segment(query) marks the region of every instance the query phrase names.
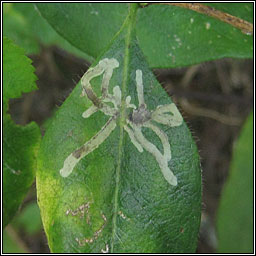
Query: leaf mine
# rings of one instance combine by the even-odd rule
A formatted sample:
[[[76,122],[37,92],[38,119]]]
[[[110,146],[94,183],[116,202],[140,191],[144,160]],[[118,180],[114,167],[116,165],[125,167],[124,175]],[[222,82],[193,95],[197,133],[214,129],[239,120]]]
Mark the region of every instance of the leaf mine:
[[[178,180],[168,166],[171,159],[171,150],[167,135],[156,125],[157,123],[171,127],[175,127],[179,126],[183,123],[183,119],[174,103],[157,106],[155,110],[149,110],[145,102],[144,97],[143,75],[141,69],[136,69],[136,85],[138,101],[138,107],[130,103],[132,99],[130,95],[127,96],[124,103],[127,109],[132,109],[132,113],[125,117],[126,122],[123,126],[129,137],[132,143],[141,154],[144,148],[148,152],[155,158],[164,177],[169,184],[176,186]],[[81,114],[83,118],[88,118],[98,111],[102,111],[105,115],[110,117],[106,124],[101,128],[99,132],[83,145],[70,154],[65,160],[63,167],[59,172],[62,177],[68,177],[72,172],[78,162],[84,157],[99,147],[110,135],[117,125],[116,120],[120,115],[122,92],[118,85],[113,88],[113,93],[109,93],[109,85],[114,69],[119,68],[119,62],[113,58],[109,59],[105,58],[98,63],[95,67],[89,69],[84,75],[81,80],[82,88],[82,96],[87,96],[93,105]],[[151,129],[159,138],[163,147],[163,153],[160,152],[156,146],[145,138],[142,132],[142,126]],[[97,97],[91,86],[90,81],[94,78],[103,75],[101,86],[101,97]],[[112,103],[112,107],[105,103]],[[91,243],[91,240],[86,241]]]

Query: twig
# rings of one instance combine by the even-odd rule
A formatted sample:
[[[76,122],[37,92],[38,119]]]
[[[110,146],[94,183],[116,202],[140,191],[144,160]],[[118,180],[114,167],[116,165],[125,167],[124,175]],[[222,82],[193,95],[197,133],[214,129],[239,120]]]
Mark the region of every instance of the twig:
[[[184,110],[189,113],[192,114],[199,116],[207,117],[218,121],[224,124],[229,125],[239,126],[241,124],[241,120],[238,118],[234,117],[230,117],[220,113],[214,110],[199,107],[193,106],[193,105],[189,103],[187,99],[181,99],[180,102],[181,105]],[[200,66],[198,64],[187,69],[186,73],[185,73],[181,82],[181,86],[184,88],[188,87],[188,86],[190,82],[196,74]]]
[[[190,82],[196,74],[200,67],[200,65],[196,65],[189,67],[186,71],[181,81],[181,85],[184,89],[185,88],[189,85]]]
[[[165,83],[165,88],[167,91],[169,95],[175,95],[175,97],[182,98],[186,98],[189,100],[198,100],[201,102],[207,102],[207,103],[211,102],[215,104],[220,104],[224,105],[233,104],[237,105],[238,107],[242,105],[243,107],[252,106],[253,104],[253,97],[246,96],[240,97],[236,95],[225,94],[223,93],[219,94],[211,92],[195,91],[196,90],[190,91],[181,89],[180,87],[175,88],[177,87],[170,88],[168,87],[170,83],[169,81],[166,85]]]
[[[176,6],[184,8],[212,17],[221,21],[229,24],[238,29],[243,33],[248,35],[252,35],[253,33],[253,24],[249,22],[237,17],[221,11],[217,10],[212,7],[204,5],[205,4],[195,3],[149,3],[148,5],[156,4],[169,5]]]
[[[214,110],[197,107],[194,106],[189,103],[186,99],[182,99],[180,102],[181,107],[187,112],[194,115],[201,116],[213,119],[222,123],[226,125],[237,126],[239,126],[240,125],[242,121],[238,118],[234,117],[230,117],[220,113]]]

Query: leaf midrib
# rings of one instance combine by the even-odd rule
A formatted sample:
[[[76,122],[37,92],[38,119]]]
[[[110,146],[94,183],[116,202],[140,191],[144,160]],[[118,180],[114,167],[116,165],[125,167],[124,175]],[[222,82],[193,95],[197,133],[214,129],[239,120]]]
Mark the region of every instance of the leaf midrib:
[[[123,127],[125,123],[126,115],[126,106],[125,102],[126,94],[126,87],[128,80],[129,67],[130,55],[130,43],[132,39],[132,31],[133,31],[136,18],[137,9],[139,4],[135,3],[134,4],[130,4],[129,13],[124,25],[121,30],[127,26],[127,33],[125,37],[125,46],[124,63],[121,89],[122,93],[122,100],[120,114],[120,133],[118,151],[118,161],[116,171],[116,179],[114,195],[114,209],[112,223],[112,233],[110,253],[113,253],[114,249],[114,244],[117,227],[116,222],[117,218],[119,193],[120,179],[121,165],[123,156],[122,147],[123,149],[124,132]],[[121,32],[119,30],[118,34]]]

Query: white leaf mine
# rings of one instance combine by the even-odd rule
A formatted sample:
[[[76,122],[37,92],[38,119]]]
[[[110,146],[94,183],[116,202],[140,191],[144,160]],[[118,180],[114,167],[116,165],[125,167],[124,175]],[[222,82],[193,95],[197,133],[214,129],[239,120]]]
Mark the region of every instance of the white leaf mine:
[[[155,110],[149,110],[144,100],[143,74],[141,69],[136,69],[136,85],[138,101],[138,106],[131,104],[131,96],[128,95],[123,103],[127,109],[132,109],[132,113],[126,116],[126,122],[123,127],[127,133],[132,143],[141,154],[145,150],[151,154],[155,158],[164,177],[169,184],[177,186],[177,178],[170,169],[168,164],[171,159],[171,150],[167,135],[156,125],[157,123],[171,127],[180,126],[183,121],[182,117],[174,103],[157,106]],[[117,84],[113,89],[112,93],[109,92],[109,85],[114,69],[119,68],[119,62],[113,58],[109,59],[105,58],[98,63],[95,67],[89,69],[84,75],[81,80],[82,88],[82,96],[87,96],[93,105],[81,114],[83,118],[88,118],[98,111],[102,111],[105,115],[110,117],[106,124],[101,128],[99,132],[83,145],[70,154],[65,160],[62,169],[60,169],[60,175],[67,178],[72,172],[78,162],[84,157],[100,146],[110,135],[116,127],[116,121],[120,113],[122,93],[120,88]],[[163,153],[152,143],[146,139],[142,132],[143,127],[150,129],[159,137],[163,147]],[[91,79],[103,75],[101,86],[101,97],[97,97],[92,88],[90,83]],[[108,105],[110,102],[113,106]]]

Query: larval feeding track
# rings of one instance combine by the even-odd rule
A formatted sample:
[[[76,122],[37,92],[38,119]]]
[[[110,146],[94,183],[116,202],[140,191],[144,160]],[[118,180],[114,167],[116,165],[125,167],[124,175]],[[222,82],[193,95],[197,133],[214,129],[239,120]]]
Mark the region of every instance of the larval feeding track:
[[[170,185],[177,186],[177,178],[169,168],[168,163],[171,159],[171,152],[170,145],[166,133],[159,128],[155,123],[159,123],[171,127],[180,126],[183,121],[182,117],[174,103],[157,106],[155,110],[149,110],[144,100],[144,93],[142,71],[139,69],[136,70],[136,83],[138,102],[138,106],[131,103],[131,96],[127,96],[124,104],[127,109],[131,109],[130,114],[125,117],[126,122],[123,127],[129,136],[130,140],[140,153],[144,149],[150,153],[155,158],[164,177]],[[116,59],[112,58],[111,59],[105,58],[98,63],[95,67],[89,69],[83,76],[81,80],[82,88],[82,96],[87,96],[93,105],[86,110],[82,115],[83,118],[88,118],[98,111],[104,112],[103,113],[110,118],[105,125],[101,128],[99,132],[83,145],[70,154],[65,160],[63,167],[60,171],[61,177],[66,177],[70,175],[78,162],[84,157],[99,147],[109,136],[116,127],[117,125],[117,119],[120,114],[121,106],[122,103],[121,98],[122,93],[120,88],[118,85],[113,88],[113,93],[109,93],[109,85],[114,69],[119,68],[119,63]],[[156,146],[145,138],[142,132],[143,127],[150,129],[159,137],[163,147],[163,153],[160,152]],[[103,75],[101,86],[101,97],[97,97],[90,83],[91,79]],[[109,104],[113,104],[112,108]]]

